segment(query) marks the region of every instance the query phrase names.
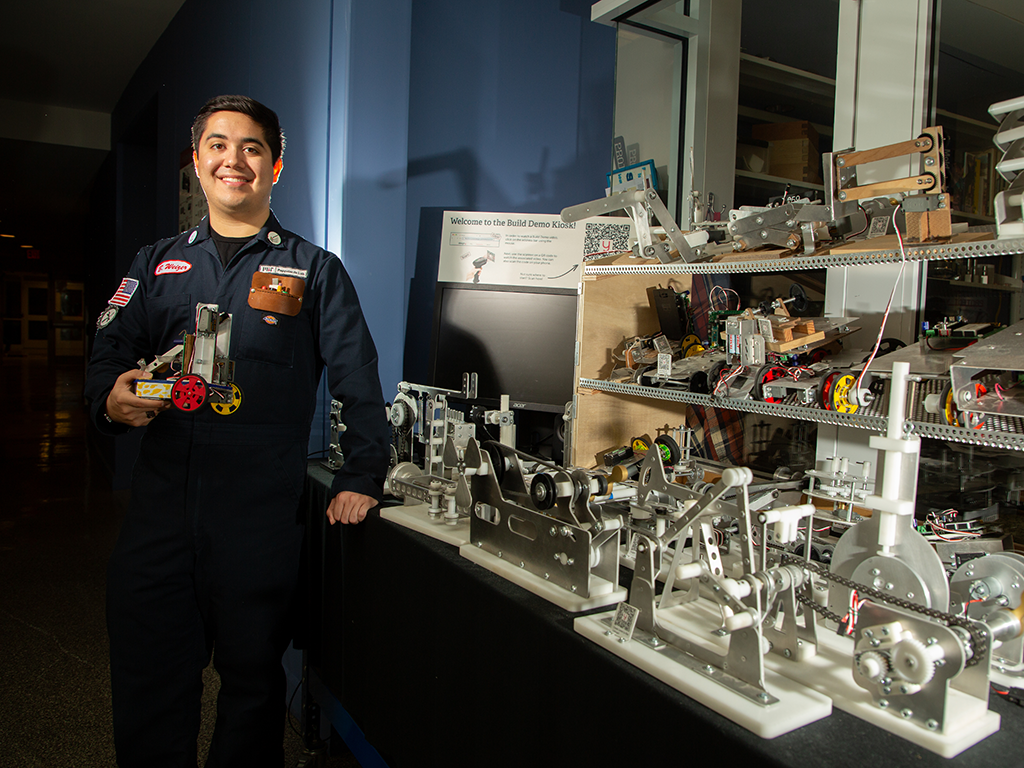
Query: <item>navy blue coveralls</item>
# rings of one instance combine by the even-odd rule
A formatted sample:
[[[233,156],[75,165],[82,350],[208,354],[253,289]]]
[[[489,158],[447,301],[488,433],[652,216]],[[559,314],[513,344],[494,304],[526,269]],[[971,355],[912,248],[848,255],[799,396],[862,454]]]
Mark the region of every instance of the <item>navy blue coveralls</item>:
[[[297,581],[303,532],[298,509],[305,476],[306,449],[318,385],[325,366],[331,395],[343,403],[342,449],[346,460],[333,482],[333,495],[347,489],[379,499],[389,453],[389,436],[374,347],[351,282],[339,259],[286,230],[272,216],[258,234],[223,268],[206,219],[194,229],[141,250],[116,297],[123,306],[101,320],[85,384],[93,421],[106,434],[129,430],[105,418],[105,399],[120,374],[171,349],[184,332],[195,332],[196,303],[214,303],[232,315],[230,356],[235,362],[234,381],[242,390],[241,408],[226,417],[205,408],[191,415],[170,408],[149,423],[133,473],[131,501],[108,571],[107,614],[110,639],[115,738],[120,766],[195,766],[203,671],[212,653],[221,679],[217,720],[208,766],[281,766],[285,683],[280,659],[290,640],[289,612]],[[294,317],[255,309],[247,304],[254,274],[261,271],[305,280],[301,309]]]

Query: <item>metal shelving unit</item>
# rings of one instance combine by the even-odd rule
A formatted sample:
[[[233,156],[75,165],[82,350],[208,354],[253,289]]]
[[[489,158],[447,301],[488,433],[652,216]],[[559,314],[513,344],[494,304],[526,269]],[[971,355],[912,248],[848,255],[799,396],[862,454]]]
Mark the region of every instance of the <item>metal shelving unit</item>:
[[[881,432],[885,427],[888,396],[882,393],[873,403],[853,414],[842,413],[796,404],[796,394],[788,401],[773,403],[717,397],[692,393],[684,390],[627,384],[581,377],[577,383],[580,388],[648,399],[732,410]],[[647,263],[606,265],[588,264],[584,266],[584,275],[674,275],[708,273],[774,272],[899,262],[903,257],[898,249],[741,261],[664,264]],[[909,397],[911,405],[905,429],[921,436],[967,444],[1013,450],[1024,450],[1024,419],[1006,416],[989,416],[980,429],[949,426],[937,415],[927,413],[922,406],[927,394],[939,394],[944,380],[924,378],[913,383]],[[934,261],[1004,255],[1024,254],[1024,238],[949,244],[924,244],[905,247],[908,261]]]
[[[663,264],[650,262],[646,263],[605,265],[587,264],[584,268],[585,275],[630,275],[723,274],[779,272],[877,264],[898,263],[904,258],[900,249],[891,249],[781,257],[760,259],[707,262]],[[1024,254],[1024,238],[942,244],[931,243],[905,246],[906,260],[910,262],[951,260],[995,256]]]
[[[581,379],[578,387],[650,399],[732,410],[804,421],[881,432],[886,426],[888,395],[886,391],[869,406],[851,414],[795,404],[795,394],[790,400],[779,403],[734,399],[697,394],[682,390],[650,387],[591,379]],[[956,427],[945,424],[938,416],[925,412],[922,403],[926,395],[941,390],[942,382],[935,380],[920,383],[911,389],[911,417],[905,423],[905,430],[919,436],[999,449],[1024,451],[1024,420],[1005,416],[989,416],[981,428]]]

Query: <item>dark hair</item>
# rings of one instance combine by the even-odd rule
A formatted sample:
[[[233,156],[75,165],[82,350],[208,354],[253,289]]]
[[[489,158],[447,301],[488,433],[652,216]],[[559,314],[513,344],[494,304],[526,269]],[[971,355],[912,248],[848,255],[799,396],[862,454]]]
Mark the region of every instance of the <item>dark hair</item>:
[[[208,120],[213,113],[221,111],[237,112],[248,116],[262,128],[274,162],[282,156],[285,146],[285,136],[275,112],[262,104],[247,96],[235,95],[222,95],[210,99],[200,110],[192,125],[192,149],[197,150]]]

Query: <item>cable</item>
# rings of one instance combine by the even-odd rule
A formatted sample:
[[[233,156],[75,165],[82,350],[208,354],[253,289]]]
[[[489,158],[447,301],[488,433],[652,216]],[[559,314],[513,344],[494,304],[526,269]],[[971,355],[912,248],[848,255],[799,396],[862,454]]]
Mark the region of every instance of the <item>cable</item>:
[[[878,336],[874,347],[857,380],[855,396],[859,396],[865,374],[876,356],[880,346],[896,289],[902,279],[906,263],[906,255],[903,240],[896,222],[896,217],[902,206],[901,202],[894,210],[892,216],[892,222],[900,245],[901,257],[900,269],[894,284],[884,312]]]
[[[870,217],[858,200],[857,205],[858,209],[865,215],[865,225],[863,229],[856,233],[848,235],[844,238],[843,243],[848,242],[864,233],[870,226]],[[895,221],[894,223],[894,229],[895,227]]]

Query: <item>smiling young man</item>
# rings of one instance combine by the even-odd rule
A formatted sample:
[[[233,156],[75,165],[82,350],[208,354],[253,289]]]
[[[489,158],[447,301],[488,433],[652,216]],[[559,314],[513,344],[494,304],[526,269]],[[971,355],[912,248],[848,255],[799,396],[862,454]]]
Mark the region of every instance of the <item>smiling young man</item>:
[[[110,638],[115,743],[120,767],[195,767],[203,671],[212,656],[221,680],[216,725],[207,766],[282,766],[285,686],[281,657],[288,644],[303,532],[298,508],[305,475],[306,446],[322,370],[334,399],[341,400],[346,427],[341,443],[346,462],[333,481],[329,522],[358,523],[379,500],[388,460],[388,433],[374,347],[352,285],[339,259],[282,228],[270,209],[271,192],[281,172],[284,138],[275,112],[245,96],[221,96],[205,104],[193,123],[194,164],[209,205],[209,217],[188,232],[142,249],[100,319],[86,385],[95,425],[113,435],[148,426],[133,474],[131,502],[108,571],[107,619]],[[134,380],[146,377],[136,363],[166,352],[183,334],[195,332],[197,304],[214,304],[231,315],[230,356],[243,400],[229,416],[207,409],[189,413],[134,395]],[[286,300],[268,301],[258,289],[269,275],[286,288]]]

